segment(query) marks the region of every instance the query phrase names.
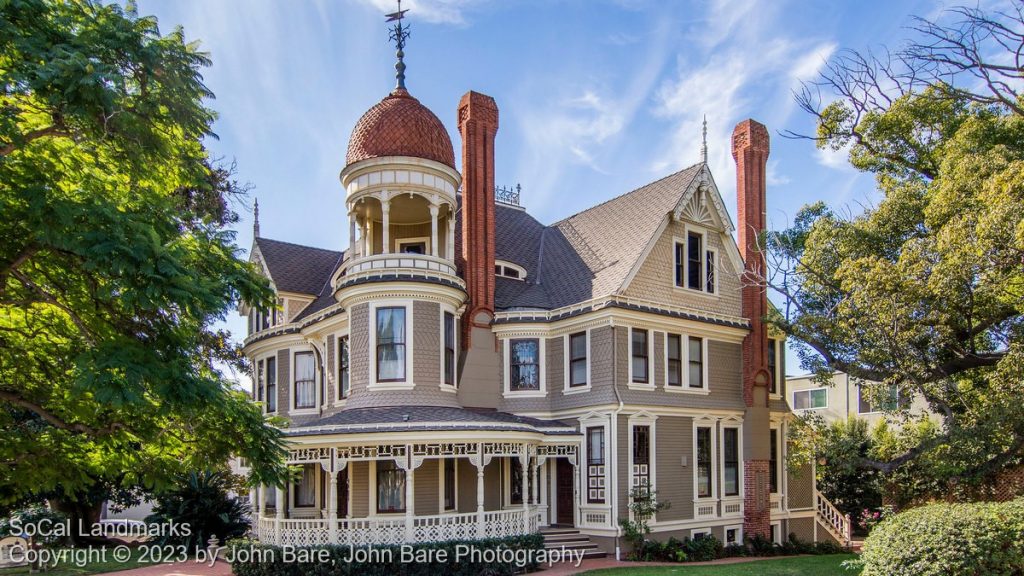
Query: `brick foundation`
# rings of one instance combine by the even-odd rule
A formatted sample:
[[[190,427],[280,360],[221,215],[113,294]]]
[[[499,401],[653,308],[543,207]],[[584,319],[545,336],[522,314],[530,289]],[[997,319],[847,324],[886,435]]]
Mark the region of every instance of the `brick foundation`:
[[[760,535],[766,537],[770,537],[770,523],[771,519],[770,506],[769,460],[746,460],[744,464],[744,515],[743,532],[745,537]]]

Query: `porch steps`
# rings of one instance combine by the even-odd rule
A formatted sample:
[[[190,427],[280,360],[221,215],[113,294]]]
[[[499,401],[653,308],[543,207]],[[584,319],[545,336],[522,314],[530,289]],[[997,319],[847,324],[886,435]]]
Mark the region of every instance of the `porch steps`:
[[[544,537],[544,545],[546,549],[559,549],[564,547],[567,550],[576,550],[583,551],[583,558],[586,559],[607,557],[607,553],[591,541],[588,535],[581,534],[579,530],[571,528],[550,527],[541,529],[541,533]]]

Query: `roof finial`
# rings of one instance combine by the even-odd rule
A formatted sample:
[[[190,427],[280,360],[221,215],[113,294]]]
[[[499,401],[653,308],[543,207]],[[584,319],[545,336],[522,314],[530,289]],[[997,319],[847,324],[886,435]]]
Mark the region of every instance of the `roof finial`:
[[[706,113],[703,119],[702,135],[701,158],[702,163],[707,164],[707,126]]]
[[[398,11],[386,15],[386,22],[397,21],[397,24],[390,28],[389,39],[395,43],[397,51],[396,53],[397,61],[395,66],[397,83],[396,90],[405,90],[405,78],[404,49],[405,43],[410,34],[408,26],[403,25],[402,20],[408,9],[404,10],[401,9],[401,0],[398,0]]]
[[[254,221],[253,228],[254,238],[260,237],[259,213],[258,198],[254,200],[254,211],[253,209],[254,217]]]

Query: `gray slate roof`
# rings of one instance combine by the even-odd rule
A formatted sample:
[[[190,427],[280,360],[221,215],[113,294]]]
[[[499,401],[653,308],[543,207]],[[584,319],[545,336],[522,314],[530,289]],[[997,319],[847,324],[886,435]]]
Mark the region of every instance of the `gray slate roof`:
[[[342,261],[343,252],[305,246],[261,237],[256,237],[255,242],[277,290],[316,296],[320,295],[325,285]]]
[[[498,430],[506,431],[539,432],[551,435],[576,435],[575,425],[566,422],[543,420],[490,410],[476,410],[461,408],[426,406],[396,406],[392,407],[378,407],[343,410],[327,417],[305,422],[285,431],[285,435],[342,434],[396,431]]]

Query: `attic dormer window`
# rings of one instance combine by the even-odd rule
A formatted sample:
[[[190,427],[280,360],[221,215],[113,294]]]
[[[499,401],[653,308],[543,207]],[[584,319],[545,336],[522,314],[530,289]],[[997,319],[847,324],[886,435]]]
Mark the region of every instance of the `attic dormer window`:
[[[503,261],[496,261],[495,268],[495,276],[519,280],[525,280],[526,276],[526,271],[521,267],[512,263]]]
[[[685,241],[677,239],[674,252],[674,274],[676,286],[713,294],[716,292],[716,280],[717,254],[715,250],[707,248],[705,240],[705,234],[693,231],[688,231]]]

